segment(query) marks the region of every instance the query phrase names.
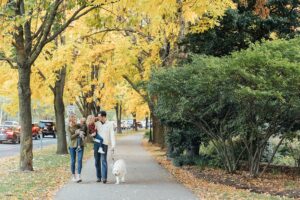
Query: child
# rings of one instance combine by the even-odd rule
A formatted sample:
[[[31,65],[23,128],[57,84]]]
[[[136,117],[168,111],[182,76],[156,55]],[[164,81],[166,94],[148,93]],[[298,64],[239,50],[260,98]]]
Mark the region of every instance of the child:
[[[77,148],[76,150],[77,152],[82,150],[83,142],[85,137],[87,133],[87,129],[86,120],[87,119],[83,118],[80,121],[80,126],[77,127],[80,129],[78,129],[74,132],[80,135],[77,138]]]
[[[98,152],[101,154],[105,154],[105,152],[103,150],[102,146],[103,142],[103,138],[98,134],[97,133],[97,129],[96,129],[94,116],[90,115],[87,119],[88,131],[90,134],[96,133],[96,135],[94,137],[94,142],[95,142],[99,143],[100,147],[99,146]]]
[[[77,152],[82,150],[81,146],[83,145],[84,135],[83,131],[82,131],[79,129],[78,128],[75,132],[76,134],[80,134],[79,135],[77,138],[77,146],[76,150]]]

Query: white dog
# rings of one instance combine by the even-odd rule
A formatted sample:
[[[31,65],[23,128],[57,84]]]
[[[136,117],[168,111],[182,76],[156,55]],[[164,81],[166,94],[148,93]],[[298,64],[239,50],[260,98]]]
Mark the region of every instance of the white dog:
[[[116,178],[116,184],[120,184],[120,181],[124,183],[125,181],[125,177],[127,173],[126,164],[124,160],[120,159],[121,160],[118,160],[114,163],[112,171],[113,174]]]

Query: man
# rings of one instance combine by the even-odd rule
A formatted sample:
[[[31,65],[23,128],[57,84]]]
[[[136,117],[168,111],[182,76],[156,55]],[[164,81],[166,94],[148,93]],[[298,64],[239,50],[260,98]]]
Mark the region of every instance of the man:
[[[99,120],[95,123],[97,131],[97,135],[98,134],[103,138],[103,142],[102,147],[104,154],[99,153],[98,150],[100,146],[98,142],[94,142],[94,152],[95,164],[97,176],[97,182],[101,182],[101,178],[102,179],[104,184],[108,183],[107,182],[107,176],[108,170],[107,159],[108,145],[111,144],[111,150],[114,151],[115,145],[115,137],[113,125],[110,121],[107,120],[107,114],[105,111],[101,111],[98,117]]]

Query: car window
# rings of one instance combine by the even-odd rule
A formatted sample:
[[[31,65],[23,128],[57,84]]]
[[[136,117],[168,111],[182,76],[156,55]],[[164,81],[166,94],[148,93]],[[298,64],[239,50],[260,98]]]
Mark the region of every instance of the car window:
[[[39,127],[44,128],[45,127],[45,123],[41,122],[39,122]]]
[[[46,126],[52,126],[55,124],[52,122],[39,122],[39,127],[44,128]]]

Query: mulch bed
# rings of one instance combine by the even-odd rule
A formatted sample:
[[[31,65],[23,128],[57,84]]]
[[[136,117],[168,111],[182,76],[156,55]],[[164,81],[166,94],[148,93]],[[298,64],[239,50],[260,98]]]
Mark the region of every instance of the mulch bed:
[[[270,195],[283,196],[287,197],[300,199],[300,176],[298,175],[290,176],[282,173],[278,174],[274,174],[268,173],[259,178],[251,178],[247,172],[243,171],[238,171],[234,174],[229,174],[224,171],[225,170],[207,168],[203,169],[195,166],[187,166],[183,168],[191,172],[195,177],[200,178],[206,180],[210,182],[221,184],[237,188],[238,189],[244,189],[253,192],[262,194],[269,193]]]

